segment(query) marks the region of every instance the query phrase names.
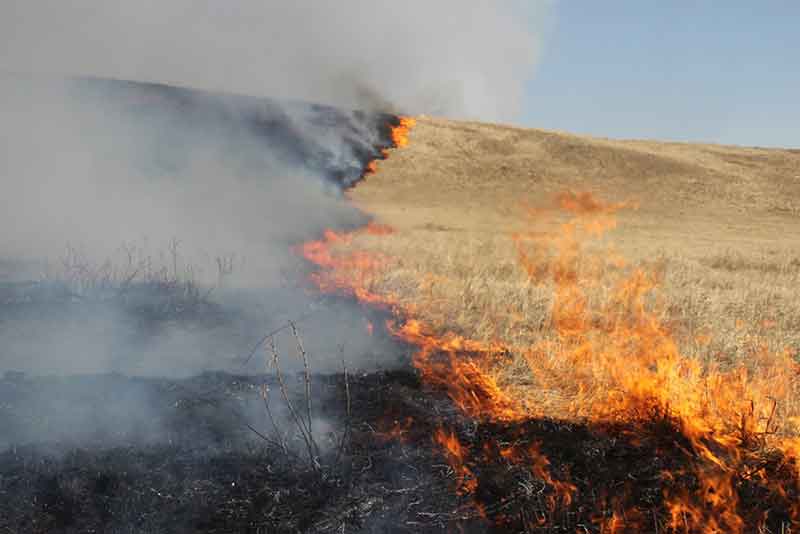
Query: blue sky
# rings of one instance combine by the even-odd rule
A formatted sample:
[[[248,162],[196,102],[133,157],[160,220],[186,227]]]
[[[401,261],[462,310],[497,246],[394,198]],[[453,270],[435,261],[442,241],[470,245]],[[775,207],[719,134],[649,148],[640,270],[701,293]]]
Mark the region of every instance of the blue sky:
[[[555,3],[554,17],[548,29],[537,71],[529,85],[522,123],[527,126],[620,138],[648,138],[713,142],[748,145],[800,147],[800,1],[730,0],[726,1],[652,0],[561,0]]]

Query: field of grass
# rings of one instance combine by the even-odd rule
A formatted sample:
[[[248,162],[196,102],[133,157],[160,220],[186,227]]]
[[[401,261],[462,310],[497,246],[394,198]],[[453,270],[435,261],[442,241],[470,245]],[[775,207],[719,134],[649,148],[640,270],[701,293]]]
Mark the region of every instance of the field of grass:
[[[528,209],[549,206],[561,191],[586,191],[608,202],[634,201],[632,206],[616,213],[617,225],[599,241],[589,240],[584,244],[593,255],[610,247],[630,264],[648,263],[664,273],[661,289],[669,316],[680,324],[683,339],[711,336],[707,351],[734,358],[747,338],[758,335],[769,341],[771,348],[800,346],[800,151],[638,141],[611,141],[564,134],[422,118],[413,131],[410,145],[379,164],[381,170],[349,193],[358,206],[398,231],[389,235],[359,237],[358,246],[392,257],[392,267],[374,282],[385,291],[396,291],[405,302],[414,302],[431,323],[486,340],[493,337],[519,344],[541,327],[554,294],[551,288],[532,283],[521,266],[513,238],[518,232],[551,233],[565,217],[528,217]],[[519,315],[527,318],[525,330],[517,326]]]

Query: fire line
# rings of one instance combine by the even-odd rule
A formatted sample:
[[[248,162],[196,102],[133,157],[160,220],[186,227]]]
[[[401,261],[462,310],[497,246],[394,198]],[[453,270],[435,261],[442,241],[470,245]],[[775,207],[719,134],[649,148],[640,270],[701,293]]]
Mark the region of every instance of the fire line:
[[[742,487],[753,486],[785,514],[788,526],[800,529],[800,435],[791,422],[800,422],[800,406],[791,400],[800,392],[800,368],[789,351],[775,355],[761,348],[752,352],[760,372],[756,374],[742,364],[728,369],[682,354],[669,327],[647,304],[660,285],[659,273],[640,267],[628,267],[622,258],[610,253],[590,255],[584,245],[616,228],[616,213],[631,207],[632,203],[607,203],[588,193],[565,192],[555,198],[554,212],[569,217],[554,234],[519,233],[513,237],[520,265],[533,284],[550,284],[555,289],[549,318],[553,336],[523,348],[500,341],[478,341],[425,323],[415,303],[406,303],[400,295],[380,289],[380,277],[391,267],[392,259],[354,246],[362,236],[388,236],[394,230],[373,223],[349,233],[326,231],[322,239],[303,244],[299,253],[320,269],[310,277],[319,291],[346,295],[392,313],[385,327],[394,336],[417,348],[412,362],[426,383],[444,390],[466,416],[495,423],[516,423],[556,414],[569,421],[622,426],[648,441],[653,431],[672,433],[685,443],[677,451],[685,461],[683,472],[663,471],[664,523],[671,532],[742,533],[767,524],[768,514],[759,518],[741,502]],[[481,463],[501,461],[525,467],[548,487],[548,508],[552,514],[558,507],[569,507],[580,487],[574,482],[552,472],[553,465],[537,443],[495,447],[487,442],[479,454],[462,444],[455,431],[441,428],[433,438],[457,475],[457,492],[462,495],[476,494],[479,484],[476,472]],[[522,401],[498,382],[491,367],[511,352],[523,355],[533,379],[542,390],[561,393],[535,405]],[[601,532],[638,532],[647,527],[639,509],[627,506],[625,493],[601,499],[609,513],[599,513],[596,520]],[[415,119],[402,117],[390,134],[396,149],[407,147]],[[586,288],[612,272],[618,272],[604,300],[591,304]],[[775,416],[777,409],[790,424],[780,427]],[[695,480],[694,487],[682,487],[676,480]],[[371,163],[364,173],[374,173],[378,168]]]

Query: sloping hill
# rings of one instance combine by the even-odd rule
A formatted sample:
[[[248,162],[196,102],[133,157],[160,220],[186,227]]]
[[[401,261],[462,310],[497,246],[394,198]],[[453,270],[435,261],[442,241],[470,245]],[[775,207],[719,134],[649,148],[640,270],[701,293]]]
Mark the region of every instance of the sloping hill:
[[[624,215],[618,238],[634,245],[633,249],[647,250],[677,247],[701,255],[709,253],[708,246],[756,251],[800,246],[800,151],[697,144],[609,140],[561,133],[437,119],[421,118],[412,132],[410,145],[379,165],[380,173],[367,179],[352,192],[353,200],[381,220],[401,228],[430,228],[490,232],[517,228],[522,222],[522,201],[534,205],[548,201],[554,193],[568,189],[591,191],[609,200],[635,199],[640,209]]]
[[[378,164],[378,171],[348,193],[359,207],[398,231],[389,235],[357,237],[356,246],[392,259],[391,266],[369,281],[374,291],[412,306],[427,324],[483,341],[494,339],[524,346],[542,336],[554,293],[550,287],[532,290],[513,238],[519,232],[546,234],[556,230],[565,217],[529,217],[530,209],[553,207],[553,198],[562,191],[587,192],[608,203],[630,201],[630,207],[616,212],[617,226],[602,240],[581,242],[584,249],[622,256],[630,266],[644,263],[664,274],[660,289],[669,323],[674,324],[677,340],[686,353],[709,352],[729,361],[744,355],[743,340],[761,339],[773,350],[800,349],[800,178],[800,151],[646,141],[618,141],[484,124],[421,118],[411,133],[409,145]],[[712,339],[710,347],[697,347],[698,337]]]

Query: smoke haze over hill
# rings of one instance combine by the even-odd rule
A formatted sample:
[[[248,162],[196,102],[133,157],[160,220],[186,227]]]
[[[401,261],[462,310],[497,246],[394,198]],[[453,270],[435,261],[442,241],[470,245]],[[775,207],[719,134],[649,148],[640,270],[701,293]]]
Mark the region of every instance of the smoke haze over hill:
[[[349,107],[384,107],[388,104],[405,113],[434,113],[489,120],[513,120],[519,113],[525,81],[531,78],[539,50],[539,29],[549,10],[549,2],[462,0],[390,2],[384,1],[347,0],[335,2],[238,0],[226,3],[187,0],[124,2],[87,1],[76,3],[12,0],[0,6],[0,69],[9,71],[99,76],[176,84],[214,90],[283,98],[297,98]]]

